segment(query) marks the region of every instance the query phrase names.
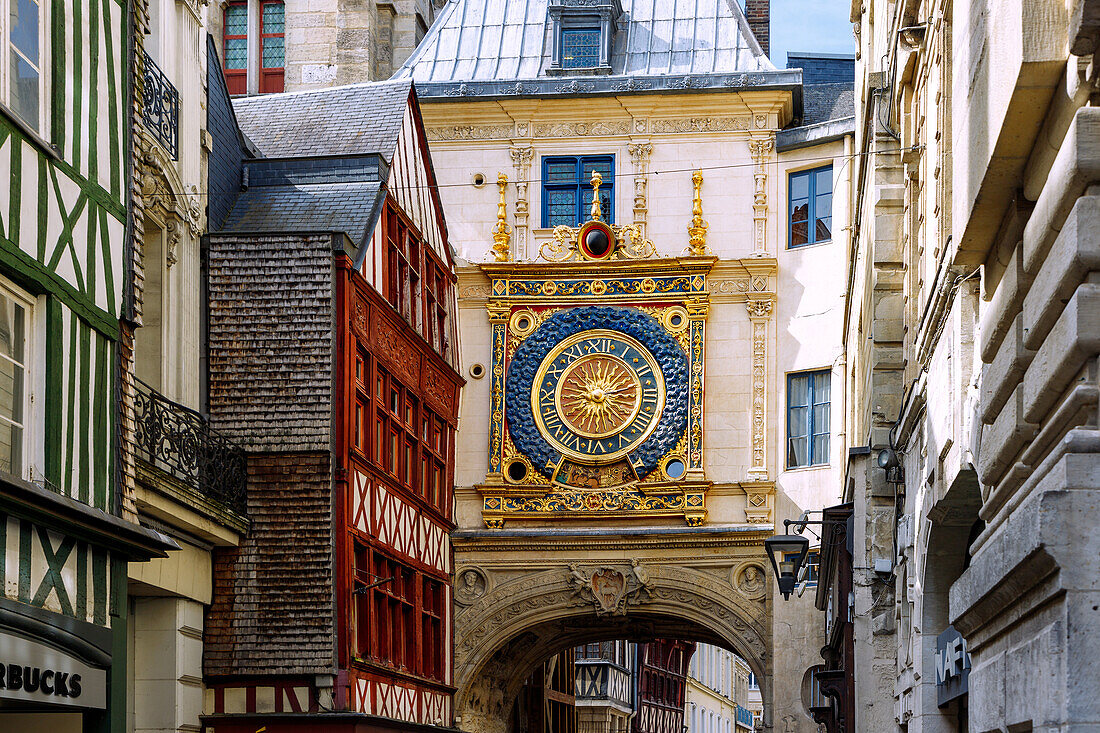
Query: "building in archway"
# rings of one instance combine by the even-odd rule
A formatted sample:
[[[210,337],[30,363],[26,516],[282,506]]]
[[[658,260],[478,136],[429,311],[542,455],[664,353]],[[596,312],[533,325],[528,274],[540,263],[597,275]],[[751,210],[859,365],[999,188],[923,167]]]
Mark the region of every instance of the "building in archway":
[[[472,580],[456,589],[456,725],[466,730],[501,731],[522,682],[539,664],[568,646],[620,638],[706,641],[734,649],[762,682],[764,722],[798,733],[816,727],[797,692],[820,644],[810,598],[776,601],[761,543],[778,521],[836,502],[842,462],[833,411],[841,412],[841,322],[853,111],[847,85],[802,85],[802,71],[774,69],[736,2],[711,3],[685,14],[671,3],[461,0],[449,4],[398,76],[415,81],[457,260],[461,367],[467,379],[457,444],[455,572]],[[768,4],[753,2],[754,20]]]

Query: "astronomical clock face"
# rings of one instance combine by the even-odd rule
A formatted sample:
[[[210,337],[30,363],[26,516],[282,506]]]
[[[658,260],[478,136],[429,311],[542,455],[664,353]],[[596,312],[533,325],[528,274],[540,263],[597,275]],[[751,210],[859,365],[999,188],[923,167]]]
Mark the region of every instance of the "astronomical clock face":
[[[688,410],[688,370],[686,350],[659,320],[637,308],[587,305],[555,312],[529,331],[510,361],[506,385],[506,412],[509,438],[518,453],[505,468],[505,474],[512,483],[529,483],[540,480],[534,471],[557,484],[575,488],[596,489],[626,485],[651,477],[657,480],[678,480],[684,474],[683,446]]]
[[[560,453],[580,463],[605,464],[617,461],[628,455],[648,438],[658,423],[664,406],[665,390],[661,368],[649,350],[635,339],[619,332],[601,329],[579,333],[560,342],[547,355],[540,366],[531,391],[532,409],[538,430],[544,439]]]

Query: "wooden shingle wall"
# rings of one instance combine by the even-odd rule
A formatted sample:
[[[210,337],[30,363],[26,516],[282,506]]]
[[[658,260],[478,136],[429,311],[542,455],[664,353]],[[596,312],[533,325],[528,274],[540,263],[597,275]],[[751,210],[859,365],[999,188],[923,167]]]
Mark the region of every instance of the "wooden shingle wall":
[[[250,532],[239,547],[215,551],[213,601],[205,620],[204,675],[211,676],[306,674],[332,673],[335,667],[333,523],[331,504],[330,456],[327,452],[249,455],[248,480],[248,513],[251,520]]]
[[[211,425],[250,451],[328,451],[332,426],[332,234],[311,235],[211,235],[208,246],[209,409]]]

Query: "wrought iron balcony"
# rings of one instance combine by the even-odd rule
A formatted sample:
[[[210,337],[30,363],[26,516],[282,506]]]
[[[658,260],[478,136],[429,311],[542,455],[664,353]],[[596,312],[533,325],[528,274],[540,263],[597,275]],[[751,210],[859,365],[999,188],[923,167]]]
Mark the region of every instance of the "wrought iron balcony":
[[[177,90],[150,56],[144,53],[143,121],[155,138],[170,154],[173,160],[178,160],[179,122],[179,95]]]
[[[243,450],[211,428],[201,414],[168,399],[139,380],[135,380],[137,388],[135,406],[137,456],[150,465],[165,472],[186,483],[204,496],[225,506],[242,515],[246,514],[246,458]]]
[[[754,717],[752,712],[738,703],[736,706],[736,722],[741,725],[749,727],[751,729],[754,725]]]

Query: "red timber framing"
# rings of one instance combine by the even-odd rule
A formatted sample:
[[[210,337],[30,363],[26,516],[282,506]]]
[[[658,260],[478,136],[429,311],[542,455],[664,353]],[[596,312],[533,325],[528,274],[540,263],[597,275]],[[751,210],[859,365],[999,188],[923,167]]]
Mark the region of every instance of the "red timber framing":
[[[337,455],[338,526],[346,529],[338,538],[338,651],[340,668],[347,670],[348,710],[421,724],[450,725],[452,710],[452,609],[451,565],[452,495],[458,399],[463,380],[443,357],[454,281],[450,264],[443,265],[396,206],[388,201],[382,218],[383,240],[397,243],[386,253],[387,277],[380,295],[344,255],[337,255],[337,324],[344,324],[338,336],[337,394]]]
[[[690,659],[695,649],[695,643],[676,640],[660,639],[638,646],[642,657],[639,667],[639,712],[632,721],[631,733],[682,733],[683,725],[687,673]]]

